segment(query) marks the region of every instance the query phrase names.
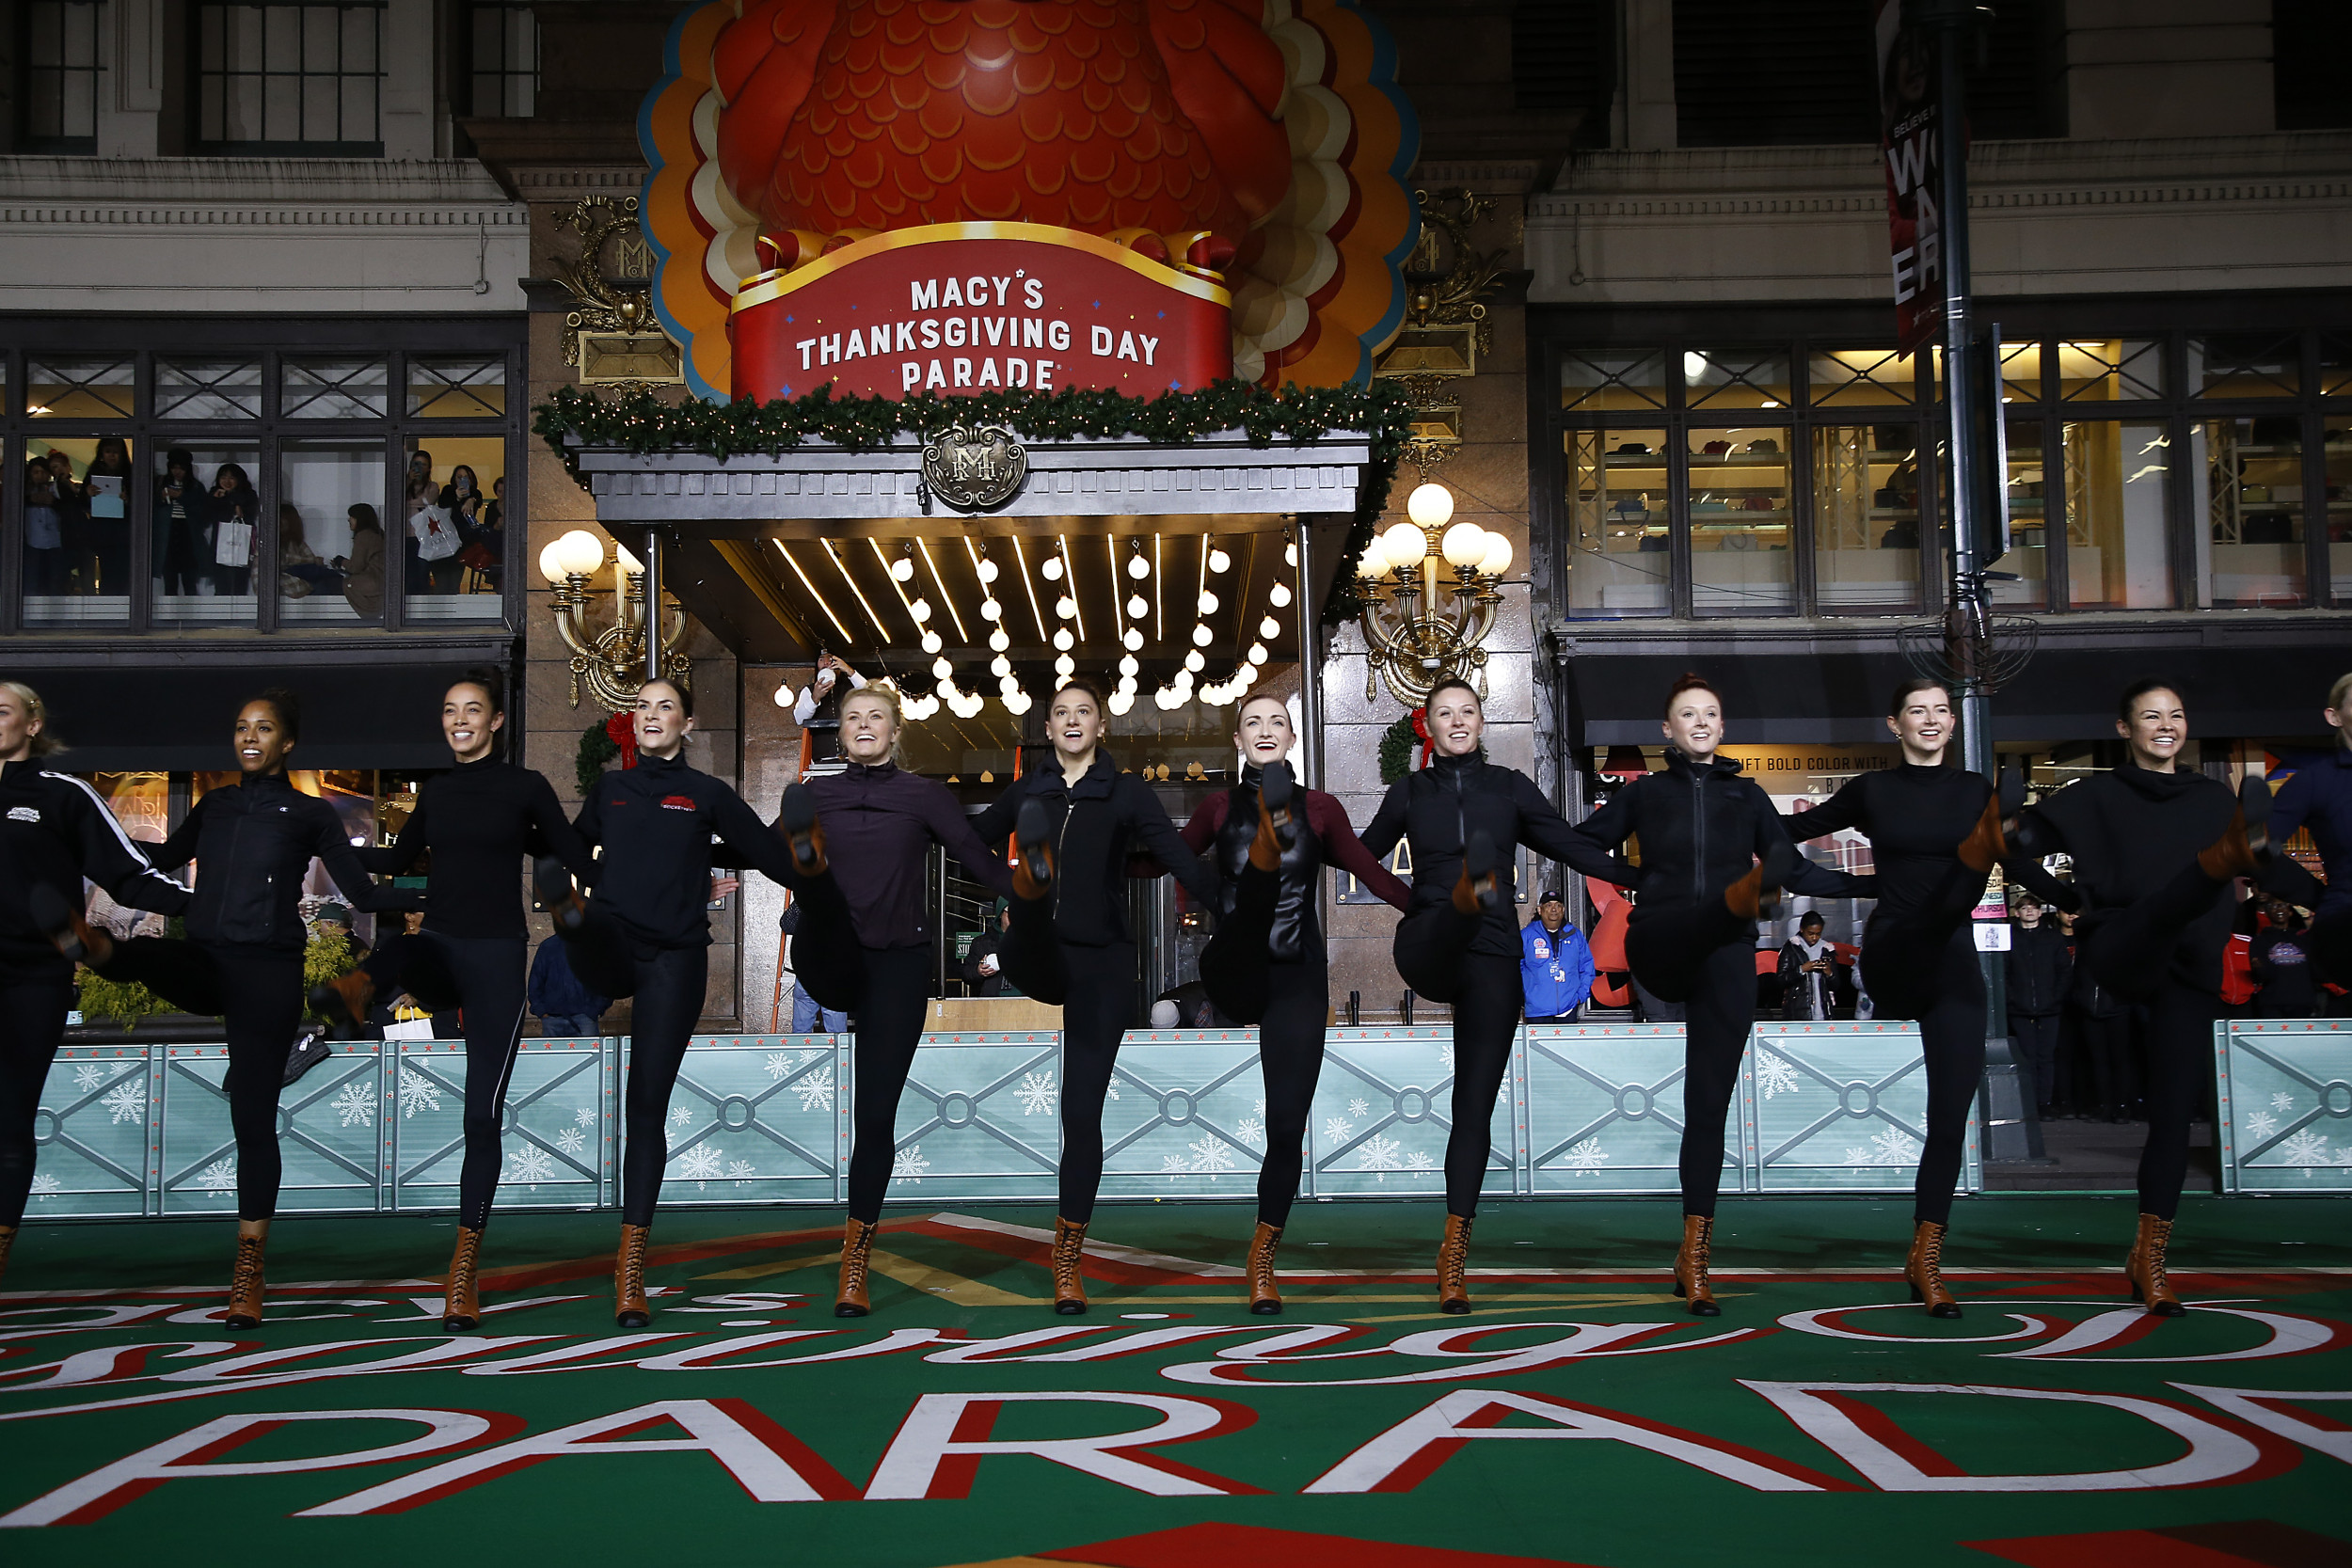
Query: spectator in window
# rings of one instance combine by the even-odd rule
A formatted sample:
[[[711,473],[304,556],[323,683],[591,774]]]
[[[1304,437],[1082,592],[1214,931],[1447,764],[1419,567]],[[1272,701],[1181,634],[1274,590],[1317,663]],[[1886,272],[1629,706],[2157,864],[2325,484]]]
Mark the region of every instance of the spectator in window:
[[[250,592],[252,559],[260,553],[261,501],[245,469],[235,463],[223,464],[216,471],[212,496],[214,556],[211,571],[216,596],[241,596]],[[221,529],[235,522],[251,528],[245,563],[231,564],[219,562]]]
[[[185,450],[174,449],[167,453],[167,473],[158,483],[153,524],[162,543],[156,554],[162,564],[160,592],[166,595],[191,596],[199,594],[203,563],[210,562],[210,502],[205,491],[196,478],[193,458]]]
[[[88,552],[87,502],[85,487],[75,480],[73,461],[64,452],[51,449],[46,459],[53,484],[59,519],[62,556],[56,593],[66,594],[87,591],[79,585],[87,581],[87,571],[82,558]]]
[[[135,475],[125,440],[118,436],[100,438],[95,455],[88,467],[85,490],[85,524],[87,538],[84,550],[86,577],[80,586],[82,593],[125,595],[129,593],[129,497]]]
[[[483,496],[477,487],[473,469],[461,464],[453,469],[451,482],[441,494],[441,504],[448,510],[458,531],[459,548],[455,564],[461,568],[465,586],[473,591],[497,591],[498,570],[502,554],[499,502]],[[496,482],[502,493],[503,480]]]
[[[447,536],[451,546],[455,544],[455,533],[448,510],[440,504],[440,489],[428,478],[412,475],[406,486],[405,541],[406,592],[412,595],[454,593],[461,569],[456,561],[456,549],[435,545],[437,554],[427,555],[425,540]]]
[[[42,458],[35,457],[27,460],[24,511],[25,545],[25,592],[30,594],[52,595],[67,592],[65,534],[67,508],[50,467]]]
[[[386,546],[383,531],[376,510],[366,502],[350,506],[348,515],[352,536],[351,556],[336,558],[332,565],[342,574],[343,594],[352,610],[362,620],[378,620],[382,614]]]
[[[1596,965],[1582,932],[1567,921],[1565,904],[1558,891],[1545,890],[1539,897],[1536,915],[1523,927],[1521,970],[1526,1022],[1571,1022],[1584,1001],[1591,995]]]
[[[278,512],[279,530],[278,549],[281,596],[292,599],[306,597],[315,592],[331,592],[340,585],[338,574],[319,558],[307,540],[307,531],[298,509],[290,503],[281,503]]]
[[[2310,1019],[2316,1013],[2317,989],[2312,967],[2304,925],[2293,907],[2275,897],[2264,897],[2261,908],[2267,924],[2252,940],[2252,969],[2261,988],[2256,998],[2256,1016],[2268,1019]]]

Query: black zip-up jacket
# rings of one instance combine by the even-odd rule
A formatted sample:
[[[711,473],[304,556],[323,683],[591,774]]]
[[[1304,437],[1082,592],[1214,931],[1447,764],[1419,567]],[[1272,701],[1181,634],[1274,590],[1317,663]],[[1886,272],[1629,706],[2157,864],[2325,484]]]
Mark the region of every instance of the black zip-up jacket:
[[[2104,915],[2147,897],[2185,870],[2198,852],[2222,834],[2236,810],[2236,797],[2227,785],[2194,771],[2154,772],[2128,763],[2074,783],[2025,810],[2031,829],[2055,839],[2073,859],[2074,885],[2083,899],[2086,923],[2094,927]],[[2220,994],[2224,953],[2236,908],[2226,896],[2185,930],[2169,955],[2150,954],[2151,961],[2164,961],[2176,979],[2211,995]]]
[[[606,770],[575,816],[574,826],[583,842],[603,847],[595,889],[595,905],[613,916],[631,936],[649,947],[673,949],[710,945],[707,908],[714,839],[733,852],[721,861],[758,870],[780,884],[790,885],[789,846],[727,785],[679,760],[641,753],[636,768]]]
[[[377,885],[361,864],[335,810],[325,801],[296,790],[283,774],[247,775],[239,784],[210,790],[151,858],[166,872],[196,860],[199,870],[186,922],[187,936],[199,943],[301,953],[309,938],[297,909],[310,862],[317,857],[353,909],[378,912],[421,910],[424,901],[416,892]]]
[[[1856,829],[1870,839],[1878,897],[1889,915],[1914,914],[1931,909],[1958,863],[1958,847],[1976,828],[1994,786],[1981,775],[1956,767],[1905,765],[1855,775],[1821,804],[1782,818],[1792,840],[1823,837],[1840,829]],[[2020,855],[2002,862],[2007,877],[2036,893],[2045,903],[2070,907],[2074,895],[2042,870],[2038,862]]]
[[[1409,840],[1412,872],[1410,913],[1448,901],[1462,871],[1464,843],[1470,833],[1485,828],[1503,860],[1498,874],[1513,878],[1516,867],[1515,847],[1523,844],[1553,859],[1565,861],[1577,847],[1574,832],[1526,774],[1473,756],[1437,756],[1431,765],[1392,784],[1360,840],[1374,859],[1384,862],[1401,837]],[[1511,897],[1486,913],[1468,951],[1519,961],[1524,947]]]
[[[546,779],[536,771],[496,758],[485,758],[427,780],[419,791],[415,807],[393,845],[358,850],[359,862],[373,872],[396,875],[406,872],[429,850],[426,930],[460,939],[527,937],[519,868],[523,855],[555,854],[584,882],[594,879],[595,866]]]
[[[1572,852],[1558,856],[1581,873],[1636,888],[1642,906],[1704,903],[1740,879],[1778,842],[1789,843],[1782,819],[1763,789],[1741,774],[1740,762],[1718,755],[1700,765],[1669,748],[1666,769],[1634,779],[1572,831]],[[1791,892],[1817,897],[1870,897],[1876,895],[1875,879],[1850,877],[1800,858],[1785,885]],[[1615,857],[1614,850],[1638,834],[1642,864],[1636,872]]]
[[[2031,1018],[2052,1017],[2060,1013],[2069,990],[2073,965],[2072,944],[2064,933],[2046,924],[2028,928],[2019,926],[2012,933],[2012,946],[2005,960],[2007,1009],[2012,1016]]]
[[[119,904],[169,915],[184,912],[190,902],[189,889],[154,870],[142,846],[130,838],[92,786],[72,775],[46,770],[38,759],[0,764],[0,972],[67,974],[72,968],[31,921],[26,895],[34,884],[49,885],[72,908],[82,908],[84,878],[103,888]]]
[[[1022,800],[1034,796],[1044,804],[1056,850],[1056,931],[1062,942],[1097,947],[1134,940],[1123,912],[1130,855],[1138,848],[1168,869],[1202,907],[1215,907],[1218,881],[1185,845],[1152,789],[1137,775],[1116,771],[1108,756],[1100,752],[1073,788],[1066,785],[1060,767],[1054,764],[1025,776],[974,819],[974,828],[983,845],[1003,845],[1014,828]]]

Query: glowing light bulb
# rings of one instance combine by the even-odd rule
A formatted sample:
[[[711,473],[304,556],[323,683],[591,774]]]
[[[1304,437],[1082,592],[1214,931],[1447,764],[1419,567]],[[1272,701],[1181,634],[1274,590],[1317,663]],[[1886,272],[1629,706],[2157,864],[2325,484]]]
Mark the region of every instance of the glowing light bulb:
[[[1117,667],[1122,677],[1132,677],[1139,672],[1139,661],[1132,655],[1126,655],[1120,659]]]
[[[1015,691],[1002,695],[1000,701],[1007,711],[1017,716],[1026,713],[1032,705],[1032,699],[1024,691]],[[972,711],[975,715],[977,711],[977,705]]]
[[[952,675],[953,663],[943,656],[932,662],[931,669],[935,676],[943,679]]]
[[[1009,648],[1010,641],[1009,634],[999,626],[995,630],[992,631],[988,639],[988,643],[992,650],[998,653],[1006,652]]]
[[[1059,581],[1063,575],[1063,565],[1059,556],[1048,556],[1041,565],[1041,574],[1047,581]]]
[[[796,696],[791,681],[787,678],[779,684],[774,696],[776,705],[784,709],[789,710],[795,705]]]
[[[624,546],[615,545],[615,561],[625,572],[631,575],[642,575],[644,570],[643,563],[634,554]],[[598,563],[601,564],[601,550],[598,554]]]
[[[908,606],[910,614],[917,624],[927,624],[931,617],[931,609],[926,600],[917,597]]]
[[[1289,606],[1293,600],[1292,592],[1287,585],[1278,581],[1270,588],[1269,602],[1278,609]]]
[[[939,654],[944,646],[944,641],[937,632],[927,629],[920,640],[924,653],[935,655]]]
[[[1074,638],[1070,628],[1057,628],[1053,638],[1053,644],[1057,650],[1066,652],[1074,647]]]
[[[1295,542],[1285,543],[1284,551],[1284,561],[1286,565],[1295,568],[1297,564],[1297,549]]]
[[[1269,657],[1269,650],[1263,642],[1253,642],[1248,650],[1248,663],[1252,665],[1262,665],[1266,662]]]
[[[1126,569],[1130,578],[1139,581],[1149,577],[1151,569],[1148,558],[1137,549],[1131,554],[1128,560]]]
[[[1219,601],[1216,594],[1204,591],[1200,595],[1198,601],[1198,611],[1203,615],[1213,614],[1219,609]]]
[[[1122,689],[1112,694],[1107,701],[1108,711],[1114,716],[1123,716],[1133,709],[1135,699],[1135,692]]]
[[[1508,570],[1513,559],[1513,547],[1509,539],[1498,533],[1490,533],[1488,537],[1489,548],[1478,565],[1478,570],[1486,576],[1500,578]]]
[[[977,563],[977,574],[979,581],[984,584],[993,584],[1000,576],[1000,567],[992,560],[984,558]]]
[[[1001,602],[993,597],[983,599],[978,608],[981,619],[993,623],[1002,620],[1003,609]]]
[[[910,556],[902,555],[890,563],[889,571],[894,579],[901,583],[910,581],[914,574],[914,563]]]
[[[1197,647],[1205,647],[1213,639],[1213,634],[1206,626],[1195,626],[1191,640]]]
[[[1376,536],[1367,546],[1359,558],[1356,571],[1359,578],[1368,580],[1375,579],[1386,574],[1391,567],[1384,550],[1382,539]]]
[[[1131,651],[1139,650],[1144,644],[1145,637],[1140,627],[1131,626],[1123,635],[1122,641],[1125,647]]]
[[[1441,528],[1452,518],[1454,509],[1454,499],[1450,490],[1442,484],[1433,481],[1418,485],[1407,498],[1406,514],[1413,523],[1425,530]]]
[[[1012,672],[1012,666],[1009,658],[1001,654],[993,659],[990,667],[993,673],[1001,678],[1009,677]]]
[[[1184,669],[1198,673],[1205,667],[1205,655],[1197,648],[1187,653],[1184,664]]]
[[[1428,552],[1426,536],[1419,526],[1409,522],[1401,522],[1391,527],[1380,537],[1379,544],[1382,553],[1392,568],[1409,570],[1419,565]]]
[[[1280,624],[1275,617],[1269,615],[1263,618],[1259,626],[1259,631],[1262,638],[1274,639],[1279,637],[1281,628]]]
[[[1070,655],[1058,656],[1055,663],[1055,670],[1059,678],[1066,680],[1075,673],[1075,661]]]
[[[1209,554],[1207,563],[1211,572],[1215,574],[1223,574],[1232,567],[1232,559],[1230,554],[1221,548],[1212,548]]]
[[[998,686],[1000,691],[1009,694],[1020,690],[1020,684],[1017,678],[1009,671],[999,675]]]
[[[559,539],[548,542],[538,557],[539,569],[544,578],[552,585],[561,585],[566,573],[564,556],[564,541]]]
[[[1077,613],[1078,607],[1073,597],[1065,594],[1056,602],[1056,614],[1061,619],[1068,620],[1074,619]]]
[[[1131,596],[1126,603],[1126,612],[1131,619],[1141,619],[1148,615],[1150,607],[1148,602],[1143,595],[1137,594]]]

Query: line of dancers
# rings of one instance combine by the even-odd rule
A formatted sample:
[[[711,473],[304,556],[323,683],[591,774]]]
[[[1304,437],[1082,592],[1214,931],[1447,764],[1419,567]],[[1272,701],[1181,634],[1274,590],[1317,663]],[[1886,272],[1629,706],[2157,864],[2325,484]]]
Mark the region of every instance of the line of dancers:
[[[1295,1196],[1329,1014],[1320,873],[1336,864],[1403,912],[1392,942],[1397,970],[1418,994],[1451,1006],[1454,1060],[1438,1307],[1466,1314],[1471,1233],[1491,1154],[1489,1126],[1522,1005],[1510,872],[1519,845],[1636,893],[1626,949],[1637,980],[1687,1010],[1676,1293],[1696,1316],[1721,1313],[1708,1281],[1728,1109],[1754,1014],[1756,930],[1788,894],[1876,898],[1859,963],[1880,1016],[1920,1023],[1929,1099],[1905,1275],[1913,1299],[1941,1319],[1961,1314],[1940,1263],[1986,1038],[1984,985],[1967,925],[1994,867],[2082,917],[2084,963],[2139,1014],[2150,1063],[2149,1126],[2126,1286],[2152,1315],[2180,1316],[2167,1258],[2218,996],[2235,879],[2322,909],[2313,948],[2352,978],[2352,903],[2270,848],[2270,790],[2255,777],[2238,792],[2177,764],[2188,729],[2179,692],[2152,679],[2123,692],[2117,721],[2127,760],[2026,806],[2014,773],[1994,784],[1947,764],[1956,726],[1949,689],[1928,678],[1899,685],[1885,715],[1902,764],[1856,777],[1820,806],[1787,818],[1721,749],[1728,715],[1704,675],[1677,678],[1662,707],[1667,761],[1572,826],[1522,772],[1486,760],[1483,701],[1466,681],[1442,680],[1427,698],[1432,762],[1391,786],[1360,840],[1333,797],[1299,787],[1288,758],[1299,738],[1280,698],[1252,697],[1237,712],[1241,775],[1178,829],[1140,777],[1118,770],[1103,749],[1109,706],[1090,681],[1065,682],[1046,708],[1053,757],[972,819],[944,786],[897,766],[905,720],[896,691],[876,682],[840,703],[841,771],[788,787],[772,823],[685,757],[695,725],[689,689],[649,680],[634,707],[638,766],[606,773],[568,822],[542,776],[501,758],[504,685],[487,669],[452,684],[440,718],[453,766],[429,781],[394,845],[355,849],[330,809],[287,780],[302,722],[292,694],[269,690],[241,706],[231,733],[240,783],[210,791],[161,847],[130,840],[88,784],[45,765],[59,748],[36,692],[0,682],[0,1269],[32,1185],[37,1104],[72,1002],[72,964],[143,984],[186,1012],[225,1017],[239,1216],[227,1324],[257,1325],[279,1177],[277,1093],[305,1001],[298,893],[314,856],[357,910],[423,910],[423,927],[307,999],[356,1021],[397,991],[463,1016],[468,1064],[458,1231],[443,1307],[449,1332],[479,1326],[482,1247],[501,1167],[501,1109],[520,1038],[527,945],[517,867],[524,863],[583,984],[635,1005],[627,1075],[614,1320],[626,1329],[651,1323],[644,1272],[665,1165],[667,1105],[707,990],[713,867],[756,869],[799,900],[798,974],[820,1006],[852,1015],[853,1133],[834,1314],[864,1317],[899,1100],[921,1036],[933,942],[924,886],[933,844],[1009,901],[1002,968],[1019,991],[1064,1009],[1063,1144],[1051,1260],[1056,1312],[1086,1312],[1085,1247],[1104,1168],[1103,1107],[1138,991],[1138,949],[1123,916],[1128,880],[1171,874],[1218,918],[1200,975],[1220,1011],[1259,1031],[1268,1131],[1246,1276],[1251,1313],[1282,1311],[1275,1259]],[[2293,793],[2294,819],[2352,858],[2352,770]],[[128,907],[185,917],[186,937],[118,939],[82,918],[85,878]],[[1876,875],[1851,878],[1804,860],[1795,844],[1844,828],[1870,837]],[[431,852],[423,895],[375,882]],[[2328,697],[2352,761],[2352,675]],[[1411,847],[1409,887],[1381,865],[1401,840]],[[2071,884],[2046,876],[2042,859],[2071,856]],[[196,861],[193,889],[162,874]]]

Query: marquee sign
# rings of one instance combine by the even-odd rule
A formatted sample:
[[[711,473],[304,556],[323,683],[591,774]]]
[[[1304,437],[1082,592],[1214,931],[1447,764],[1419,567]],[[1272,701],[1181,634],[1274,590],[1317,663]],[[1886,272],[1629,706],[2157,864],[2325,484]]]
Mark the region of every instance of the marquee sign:
[[[962,221],[874,234],[790,269],[748,278],[736,295],[730,319],[734,396],[763,401],[797,397],[830,383],[836,394],[902,398],[923,390],[950,395],[1010,389],[1108,389],[1137,397],[1201,388],[1233,373],[1229,293],[1211,275],[1165,264],[1100,236],[1045,225]]]

